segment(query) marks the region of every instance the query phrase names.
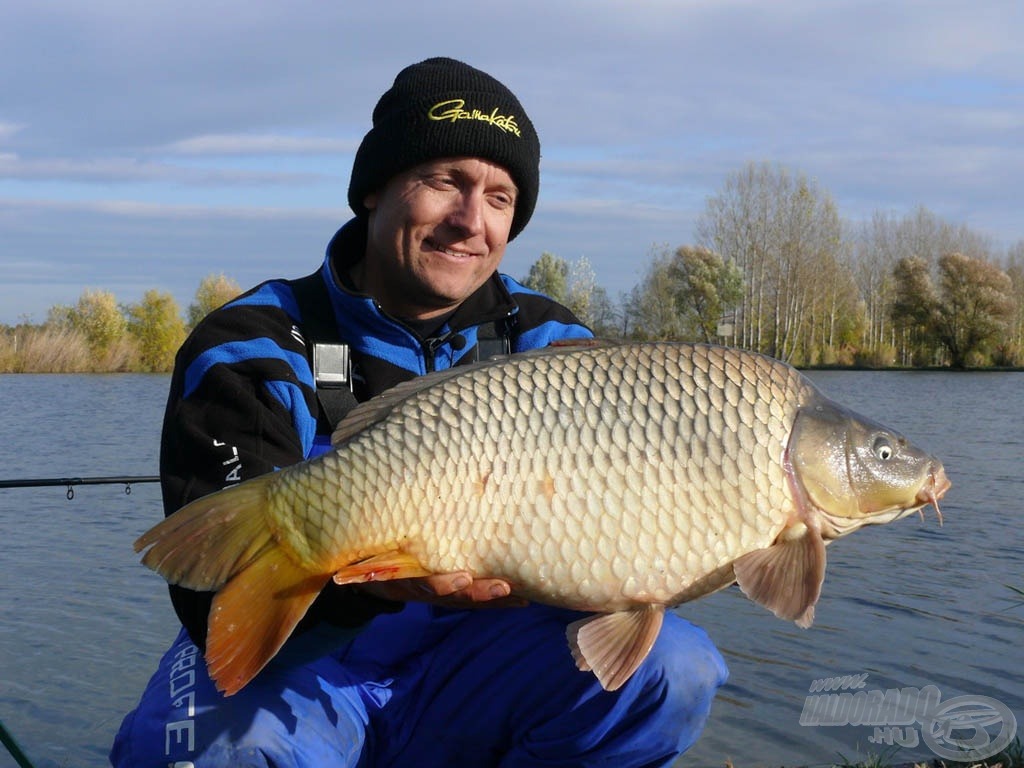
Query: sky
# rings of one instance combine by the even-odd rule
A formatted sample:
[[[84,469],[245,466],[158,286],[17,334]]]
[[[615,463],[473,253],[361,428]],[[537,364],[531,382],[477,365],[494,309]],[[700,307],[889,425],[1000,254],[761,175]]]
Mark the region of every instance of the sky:
[[[878,213],[902,217],[923,206],[944,220],[984,233],[999,250],[1024,241],[1024,44],[1024,4],[1017,0],[522,0],[518,2],[271,0],[0,0],[0,313],[0,324],[44,321],[50,306],[75,303],[84,290],[111,291],[120,303],[135,303],[151,288],[171,292],[185,310],[204,276],[223,273],[246,288],[272,277],[296,277],[314,271],[333,232],[351,216],[346,195],[352,160],[377,100],[404,66],[438,54],[459,58],[496,76],[516,93],[540,134],[542,184],[531,224],[508,248],[502,270],[520,278],[544,251],[573,262],[584,256],[613,299],[638,284],[654,252],[697,242],[696,223],[727,180],[752,162],[767,162],[810,178],[854,226]]]

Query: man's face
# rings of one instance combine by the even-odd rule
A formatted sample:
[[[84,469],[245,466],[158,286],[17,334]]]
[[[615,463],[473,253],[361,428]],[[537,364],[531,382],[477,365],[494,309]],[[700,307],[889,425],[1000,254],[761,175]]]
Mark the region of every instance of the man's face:
[[[375,298],[390,315],[411,319],[428,319],[454,309],[488,279],[504,256],[515,209],[517,189],[506,169],[489,161],[476,158],[449,158],[422,163],[392,178],[383,188],[364,199],[369,213],[366,257],[354,273],[358,287]]]

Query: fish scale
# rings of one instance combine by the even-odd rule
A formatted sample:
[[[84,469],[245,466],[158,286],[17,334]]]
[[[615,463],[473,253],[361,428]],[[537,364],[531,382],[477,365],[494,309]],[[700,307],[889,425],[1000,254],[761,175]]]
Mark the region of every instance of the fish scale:
[[[654,642],[665,608],[738,582],[748,595],[783,617],[809,625],[824,573],[824,540],[872,522],[885,522],[942,497],[949,485],[939,461],[908,444],[902,437],[829,401],[797,370],[771,358],[727,347],[670,343],[595,345],[534,352],[420,377],[359,406],[338,426],[332,452],[194,502],[141,537],[135,548],[151,547],[143,560],[176,584],[217,591],[206,650],[211,673],[221,690],[234,693],[268,661],[266,648],[282,643],[315,594],[316,583],[351,583],[463,571],[506,580],[520,597],[598,613],[568,628],[569,643],[579,668],[593,671],[609,690],[623,684]],[[242,636],[236,616],[250,599],[266,600],[271,644]],[[224,545],[188,548],[188,537],[220,526]],[[890,446],[898,461],[876,449],[879,440]],[[199,560],[223,558],[213,569]],[[230,551],[245,541],[244,553]]]

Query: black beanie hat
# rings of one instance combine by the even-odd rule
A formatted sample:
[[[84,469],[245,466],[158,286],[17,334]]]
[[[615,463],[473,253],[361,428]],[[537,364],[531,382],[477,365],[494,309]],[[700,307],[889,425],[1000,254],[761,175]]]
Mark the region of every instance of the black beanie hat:
[[[369,213],[362,203],[367,195],[379,190],[393,176],[420,163],[439,158],[466,156],[486,159],[506,168],[518,188],[517,202],[509,236],[510,241],[525,227],[533,212],[538,194],[540,149],[537,134],[518,100],[507,87],[491,76],[460,61],[440,56],[406,67],[396,77],[393,85],[379,100],[373,112],[373,127],[365,136],[356,154],[348,192],[349,205],[360,218]]]

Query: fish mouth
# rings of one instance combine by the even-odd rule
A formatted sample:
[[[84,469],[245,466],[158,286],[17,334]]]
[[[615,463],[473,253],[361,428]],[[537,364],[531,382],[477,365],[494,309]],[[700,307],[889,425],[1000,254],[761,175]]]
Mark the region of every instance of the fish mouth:
[[[938,502],[952,486],[940,461],[934,459],[929,467],[928,472],[912,503],[877,510],[854,517],[831,514],[819,507],[814,507],[815,512],[820,515],[823,523],[822,534],[827,539],[834,539],[845,535],[867,524],[881,524],[893,522],[917,512],[924,521],[924,507],[931,505],[935,510],[940,527],[943,523],[943,516]]]
[[[933,462],[930,468],[928,479],[919,491],[915,499],[919,504],[917,509],[923,521],[924,517],[923,508],[930,504],[935,510],[940,527],[943,523],[943,516],[938,502],[952,486],[941,463]]]

